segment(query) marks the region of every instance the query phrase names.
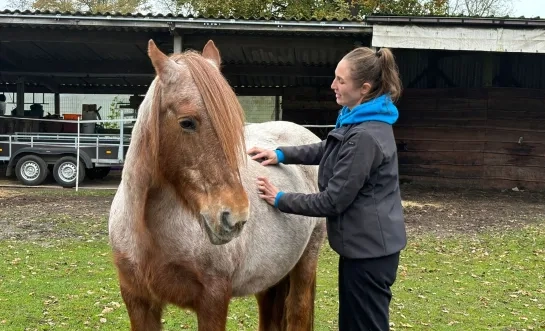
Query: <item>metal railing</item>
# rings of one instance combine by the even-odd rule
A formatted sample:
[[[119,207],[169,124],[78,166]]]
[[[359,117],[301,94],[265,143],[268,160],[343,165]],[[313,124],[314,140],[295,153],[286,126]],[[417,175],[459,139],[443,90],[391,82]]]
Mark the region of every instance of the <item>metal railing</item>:
[[[118,162],[124,162],[124,147],[130,146],[131,134],[124,134],[124,124],[137,121],[133,118],[127,119],[123,118],[123,112],[120,119],[96,120],[81,120],[78,116],[78,120],[58,120],[0,116],[0,118],[8,118],[28,121],[55,122],[77,124],[77,133],[50,133],[28,132],[17,132],[11,135],[0,135],[0,141],[5,137],[9,143],[9,154],[11,157],[13,144],[26,143],[30,142],[30,147],[45,145],[51,146],[51,141],[42,141],[46,139],[55,140],[54,145],[63,146],[73,146],[76,150],[76,158],[79,163],[80,155],[80,148],[85,147],[95,147],[98,159],[99,146],[118,146]],[[119,134],[95,134],[81,133],[81,125],[87,123],[119,123],[120,130]],[[301,125],[307,128],[334,128],[336,125]],[[76,183],[75,190],[79,191],[79,164],[76,168]],[[253,124],[249,122],[244,124]]]

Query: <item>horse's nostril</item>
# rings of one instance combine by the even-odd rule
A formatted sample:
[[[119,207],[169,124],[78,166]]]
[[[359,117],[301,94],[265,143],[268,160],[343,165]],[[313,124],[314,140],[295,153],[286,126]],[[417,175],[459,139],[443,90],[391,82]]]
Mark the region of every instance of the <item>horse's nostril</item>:
[[[228,211],[223,211],[221,214],[221,221],[223,225],[230,228],[232,225],[230,221],[230,212]]]

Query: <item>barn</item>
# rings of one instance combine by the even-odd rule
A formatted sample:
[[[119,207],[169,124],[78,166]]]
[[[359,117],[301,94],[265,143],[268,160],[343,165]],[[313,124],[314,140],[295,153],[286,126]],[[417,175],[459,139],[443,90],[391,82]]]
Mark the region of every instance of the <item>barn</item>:
[[[405,89],[403,97],[399,104],[400,118],[395,127],[400,157],[400,171],[407,179],[445,185],[542,190],[545,186],[545,82],[543,78],[545,73],[545,20],[484,18],[370,17],[366,21],[373,26],[372,45],[376,47],[394,47]]]
[[[140,95],[145,93],[153,76],[153,70],[146,54],[147,41],[152,38],[164,52],[175,52],[188,49],[202,49],[206,41],[213,38],[222,54],[223,72],[239,96],[274,97],[274,119],[293,121],[307,126],[323,137],[334,123],[339,109],[329,87],[333,78],[335,65],[345,53],[357,46],[390,47],[396,56],[404,86],[403,96],[399,102],[400,118],[394,127],[400,156],[399,164],[402,180],[445,186],[474,186],[484,188],[543,190],[545,186],[545,130],[540,127],[545,121],[545,90],[542,73],[545,69],[544,21],[531,19],[382,16],[370,16],[362,20],[280,20],[174,16],[2,11],[0,15],[0,92],[17,93],[17,108],[13,116],[24,116],[24,93],[45,93],[54,95],[55,113],[59,113],[60,94],[117,94]],[[17,128],[8,115],[0,119],[0,134],[12,131]]]

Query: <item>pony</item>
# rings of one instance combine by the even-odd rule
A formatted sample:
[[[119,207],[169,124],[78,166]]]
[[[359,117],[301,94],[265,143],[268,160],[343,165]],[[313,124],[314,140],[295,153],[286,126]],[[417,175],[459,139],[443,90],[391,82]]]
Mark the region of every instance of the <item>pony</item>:
[[[127,309],[131,330],[161,330],[162,311],[168,304],[193,311],[197,315],[198,331],[217,331],[226,329],[229,302],[235,297],[256,296],[259,314],[259,330],[313,330],[317,264],[320,249],[326,236],[324,219],[283,213],[268,204],[258,196],[256,181],[258,175],[266,175],[284,190],[311,193],[317,192],[317,170],[311,165],[290,165],[262,166],[245,153],[249,146],[269,147],[320,142],[319,138],[306,128],[290,122],[245,123],[244,113],[235,93],[221,72],[221,56],[213,41],[209,40],[201,52],[192,50],[166,55],[149,39],[148,54],[155,71],[155,76],[139,108],[118,189],[112,201],[108,223],[109,239],[121,295]]]

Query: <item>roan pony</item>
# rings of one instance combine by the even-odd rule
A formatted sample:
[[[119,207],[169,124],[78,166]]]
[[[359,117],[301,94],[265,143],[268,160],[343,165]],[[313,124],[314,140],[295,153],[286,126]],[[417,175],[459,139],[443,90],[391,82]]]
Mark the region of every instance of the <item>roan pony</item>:
[[[281,189],[302,192],[317,192],[316,169],[310,166],[283,165],[263,167],[245,154],[247,146],[256,145],[272,148],[278,145],[289,145],[319,142],[319,138],[305,128],[288,122],[272,122],[245,126],[244,114],[235,94],[220,71],[220,54],[213,42],[209,41],[201,53],[192,51],[166,56],[150,39],[147,52],[157,73],[139,109],[124,167],[120,185],[112,203],[109,221],[109,236],[118,273],[121,294],[127,308],[132,330],[160,331],[162,311],[167,303],[192,310],[197,313],[198,331],[225,330],[230,299],[234,297],[256,295],[259,309],[259,330],[313,330],[316,271],[319,251],[325,237],[325,224],[323,219],[298,216],[277,211],[258,197],[256,179],[259,174],[269,176]]]

